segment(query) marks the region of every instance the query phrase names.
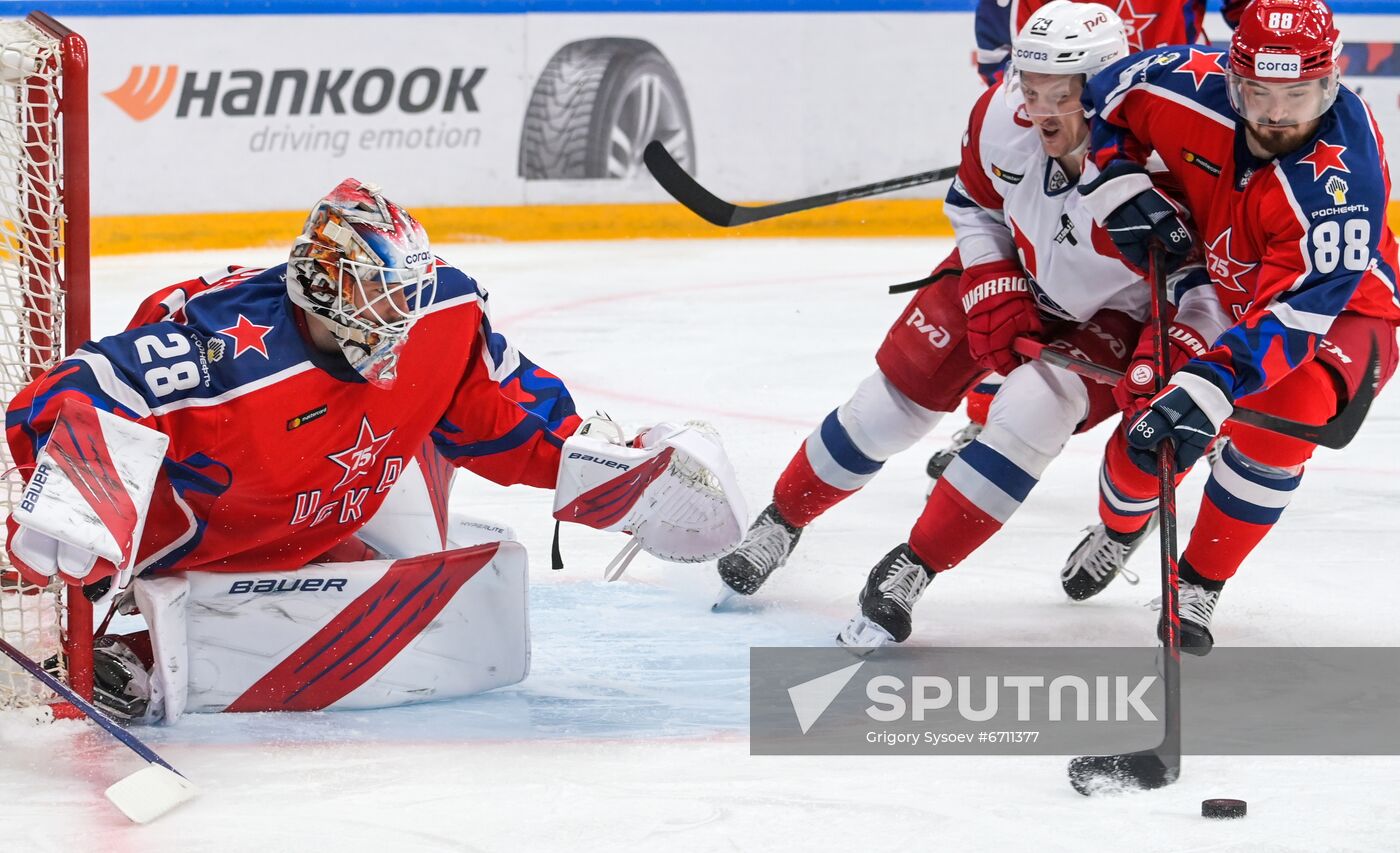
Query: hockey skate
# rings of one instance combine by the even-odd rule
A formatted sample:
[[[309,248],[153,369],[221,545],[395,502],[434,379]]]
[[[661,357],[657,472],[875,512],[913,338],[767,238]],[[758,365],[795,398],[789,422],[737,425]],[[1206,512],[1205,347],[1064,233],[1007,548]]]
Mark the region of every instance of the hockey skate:
[[[1111,532],[1101,523],[1087,529],[1087,534],[1071,554],[1062,570],[1061,576],[1062,586],[1067,596],[1076,601],[1086,600],[1102,592],[1119,573],[1131,584],[1137,584],[1140,577],[1125,568],[1127,560],[1157,527],[1157,518],[1154,513],[1141,531],[1129,538]]]
[[[118,720],[127,721],[143,718],[147,711],[150,695],[149,674],[145,664],[136,653],[118,638],[105,636],[96,639],[93,652],[93,703]]]
[[[890,643],[900,643],[907,639],[912,629],[912,608],[934,577],[906,542],[892,550],[872,569],[859,598],[861,615],[851,620],[836,637],[838,641],[854,653],[863,655]]]
[[[801,536],[802,528],[790,525],[780,515],[775,505],[770,504],[751,525],[739,548],[718,560],[718,570],[723,586],[711,609],[719,609],[736,596],[749,596],[754,594],[775,570],[784,565]]]
[[[1205,657],[1213,648],[1213,636],[1210,630],[1210,624],[1221,590],[1207,588],[1183,579],[1179,583],[1180,646],[1183,653]],[[1155,609],[1161,609],[1161,597],[1151,602]],[[1159,639],[1164,641],[1159,623]]]
[[[968,424],[953,434],[947,447],[934,453],[928,461],[926,470],[929,477],[935,481],[940,478],[959,453],[976,439],[983,430],[983,425],[971,420]]]

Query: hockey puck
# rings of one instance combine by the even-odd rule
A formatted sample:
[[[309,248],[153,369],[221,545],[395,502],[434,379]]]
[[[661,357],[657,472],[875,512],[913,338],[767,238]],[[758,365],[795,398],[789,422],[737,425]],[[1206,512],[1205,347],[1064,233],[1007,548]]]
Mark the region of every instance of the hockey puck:
[[[1207,818],[1222,819],[1238,818],[1246,816],[1248,806],[1244,800],[1234,799],[1207,799],[1202,802],[1201,809],[1202,816]]]

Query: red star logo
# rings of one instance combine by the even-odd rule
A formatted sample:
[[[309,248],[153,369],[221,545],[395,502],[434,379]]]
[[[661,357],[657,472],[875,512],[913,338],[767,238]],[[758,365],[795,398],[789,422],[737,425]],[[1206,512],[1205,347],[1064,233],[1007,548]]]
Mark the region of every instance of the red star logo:
[[[356,442],[354,446],[338,453],[330,454],[327,458],[343,468],[345,473],[333,490],[338,490],[352,480],[369,472],[377,457],[394,433],[393,428],[380,437],[374,434],[367,417],[363,415]]]
[[[1346,150],[1346,146],[1340,145],[1331,145],[1319,139],[1312,151],[1305,156],[1299,159],[1299,163],[1305,163],[1313,167],[1314,180],[1318,180],[1327,170],[1332,169],[1346,173],[1350,172],[1349,168],[1342,162],[1341,156]]]
[[[1145,31],[1159,15],[1153,14],[1140,14],[1135,11],[1132,5],[1132,0],[1120,0],[1116,10],[1125,27],[1128,43],[1132,52],[1140,52],[1151,46],[1145,44],[1143,36]]]
[[[247,351],[256,351],[267,359],[269,355],[265,342],[266,335],[272,330],[272,326],[263,326],[253,323],[240,313],[237,321],[233,326],[216,331],[217,333],[232,338],[235,346],[234,358],[238,357]]]
[[[1192,75],[1195,88],[1198,92],[1205,81],[1212,74],[1219,74],[1223,76],[1224,71],[1220,61],[1225,55],[1221,53],[1209,53],[1190,47],[1188,60],[1175,69],[1174,73],[1186,73]]]
[[[1240,278],[1255,269],[1259,264],[1245,262],[1233,258],[1230,246],[1232,228],[1226,228],[1206,247],[1207,265],[1211,276],[1219,286],[1242,293],[1248,292],[1244,284],[1240,283]]]

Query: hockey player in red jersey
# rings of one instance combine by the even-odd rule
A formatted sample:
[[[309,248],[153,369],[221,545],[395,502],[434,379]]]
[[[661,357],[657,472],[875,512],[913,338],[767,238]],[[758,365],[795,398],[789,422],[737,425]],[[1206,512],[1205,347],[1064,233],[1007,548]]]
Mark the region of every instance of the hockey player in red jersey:
[[[8,554],[27,581],[44,584],[55,575],[94,592],[132,585],[144,616],[173,624],[163,655],[159,632],[152,630],[170,718],[186,707],[208,710],[326,707],[346,699],[350,686],[382,669],[386,680],[360,686],[356,708],[458,694],[520,680],[527,660],[523,551],[503,528],[479,528],[468,537],[488,550],[451,550],[464,542],[445,516],[451,468],[463,468],[495,482],[556,489],[556,518],[634,533],[633,542],[668,559],[712,559],[738,542],[746,519],[712,487],[733,477],[722,469],[715,480],[675,466],[726,469],[721,451],[696,431],[661,424],[628,445],[610,421],[581,422],[565,384],[517,351],[489,321],[486,294],[470,276],[433,255],[421,224],[373,186],[350,178],[315,205],[285,265],[264,269],[232,267],[161,291],[145,301],[128,331],[87,343],[24,389],[8,406],[7,441],[21,470],[33,470],[26,506],[9,518]],[[363,631],[379,657],[369,664],[351,647],[333,665],[353,668],[354,678],[322,679],[312,691],[286,666],[328,630],[327,650]],[[282,644],[239,658],[227,653],[211,662],[224,684],[178,683],[210,649],[248,648],[276,636]],[[683,530],[654,505],[661,489],[694,511]],[[224,629],[197,618],[211,610],[265,621]],[[105,642],[98,653],[114,666],[136,668],[130,649]],[[403,648],[437,632],[427,664]],[[221,603],[185,612],[190,589]],[[356,560],[352,570],[302,567]],[[290,604],[309,585],[322,598]],[[479,668],[456,679],[451,662]],[[262,593],[282,597],[259,609]],[[247,677],[230,689],[234,671]]]
[[[1108,4],[1123,22],[1130,52],[1138,52],[1160,46],[1203,43],[1208,42],[1204,26],[1207,3],[1203,0],[1111,0]],[[979,0],[975,20],[978,70],[989,86],[1001,79],[1011,52],[1011,36],[1023,28],[1032,15],[1052,0]],[[1225,23],[1233,29],[1249,0],[1224,0],[1221,13]]]
[[[807,524],[870,481],[889,457],[918,441],[991,369],[1008,375],[990,409],[987,428],[954,461],[934,489],[910,536],[877,563],[860,598],[861,614],[842,633],[842,641],[856,647],[906,639],[911,629],[911,608],[935,574],[958,564],[1006,523],[1071,436],[1119,413],[1111,390],[1040,362],[1024,363],[1012,348],[1017,337],[1043,338],[1054,347],[1118,367],[1126,366],[1146,314],[1148,295],[1139,275],[1120,262],[1106,234],[1094,226],[1075,189],[1089,130],[1079,98],[1084,79],[1127,52],[1121,25],[1106,6],[1061,2],[1045,7],[1018,37],[1012,79],[985,92],[971,112],[960,172],[946,199],[959,247],[940,269],[960,271],[919,291],[889,332],[876,357],[878,369],[808,437],[777,481],[772,504],[759,516],[739,550],[719,561],[719,574],[731,593],[753,594],[787,558]],[[1199,268],[1173,280],[1184,292],[1207,279]]]
[[[1113,0],[1106,4],[1114,9],[1123,23],[1130,53],[1165,45],[1206,42],[1203,24],[1206,8],[1205,0]],[[1022,29],[1034,13],[1051,0],[979,0],[975,22],[978,70],[989,87],[1001,81],[1010,57],[1012,35]],[[925,470],[933,480],[938,479],[961,450],[977,437],[985,426],[989,407],[1002,379],[998,374],[991,374],[969,392],[965,400],[969,423],[953,434],[948,445],[931,455]],[[1227,0],[1222,9],[1224,21],[1232,28],[1247,0]]]
[[[1171,346],[1175,372],[1166,390],[1144,401],[1126,433],[1115,436],[1102,467],[1100,513],[1104,525],[1070,559],[1109,577],[1121,566],[1124,542],[1137,534],[1156,507],[1154,463],[1156,445],[1171,438],[1179,472],[1191,468],[1239,405],[1306,423],[1323,424],[1365,382],[1369,352],[1377,347],[1383,382],[1396,368],[1395,330],[1400,320],[1396,241],[1386,221],[1390,182],[1380,135],[1365,103],[1343,85],[1335,59],[1341,43],[1330,10],[1321,0],[1257,0],[1245,12],[1229,48],[1167,47],[1117,64],[1092,80],[1085,98],[1095,112],[1091,154],[1102,173],[1080,189],[1127,259],[1142,267],[1153,240],[1175,256],[1185,251],[1193,228],[1205,251],[1215,288],[1233,323],[1204,353]],[[1223,585],[1279,519],[1297,488],[1315,445],[1230,421],[1230,441],[1212,466],[1198,520],[1180,560],[1182,647],[1202,655],[1213,646],[1210,622]],[[1155,187],[1141,164],[1155,151],[1176,181],[1189,221],[1174,200]]]

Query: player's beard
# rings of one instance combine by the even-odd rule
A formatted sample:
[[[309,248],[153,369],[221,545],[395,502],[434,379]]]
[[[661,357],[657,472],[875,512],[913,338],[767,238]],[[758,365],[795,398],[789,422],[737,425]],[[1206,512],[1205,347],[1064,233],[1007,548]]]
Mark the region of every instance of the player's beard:
[[[1276,158],[1289,154],[1301,147],[1315,134],[1318,123],[1316,119],[1302,124],[1281,126],[1263,125],[1252,122],[1246,122],[1246,133],[1257,153],[1261,151],[1267,156]]]

